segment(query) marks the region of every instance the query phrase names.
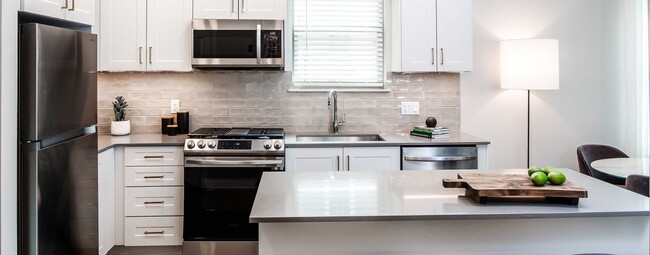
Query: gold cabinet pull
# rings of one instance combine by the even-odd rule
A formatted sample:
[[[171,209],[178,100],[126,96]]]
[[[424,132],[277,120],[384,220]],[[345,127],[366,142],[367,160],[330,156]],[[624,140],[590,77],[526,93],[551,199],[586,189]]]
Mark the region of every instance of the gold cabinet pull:
[[[144,159],[161,159],[165,157],[162,155],[146,155],[145,154]]]
[[[443,48],[439,49],[441,50],[441,65],[444,65],[444,50]]]
[[[65,3],[65,5],[60,8],[62,9],[68,9],[69,8],[68,4],[68,0],[66,0]]]

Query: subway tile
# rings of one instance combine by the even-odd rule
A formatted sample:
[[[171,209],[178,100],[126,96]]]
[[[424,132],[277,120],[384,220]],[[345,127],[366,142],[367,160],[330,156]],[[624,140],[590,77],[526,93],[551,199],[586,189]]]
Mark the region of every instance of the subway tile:
[[[202,127],[256,126],[273,126],[285,128],[286,132],[329,132],[331,109],[327,109],[327,92],[319,93],[301,93],[287,92],[291,85],[292,73],[271,71],[198,71],[194,73],[176,73],[166,72],[146,73],[142,72],[124,73],[99,73],[98,78],[98,131],[103,132],[110,132],[110,123],[112,116],[112,102],[117,95],[124,95],[130,103],[129,115],[133,120],[132,133],[160,133],[160,116],[169,114],[170,99],[181,99],[181,109],[190,111],[190,126],[192,130]],[[458,74],[449,74],[428,73],[424,74],[388,74],[386,88],[392,91],[388,93],[353,93],[339,92],[339,119],[346,113],[349,123],[341,128],[341,132],[394,132],[400,130],[408,132],[413,125],[421,125],[428,116],[435,116],[441,123],[460,130],[460,80]],[[420,101],[420,115],[412,116],[401,116],[400,111],[400,104],[405,101]]]

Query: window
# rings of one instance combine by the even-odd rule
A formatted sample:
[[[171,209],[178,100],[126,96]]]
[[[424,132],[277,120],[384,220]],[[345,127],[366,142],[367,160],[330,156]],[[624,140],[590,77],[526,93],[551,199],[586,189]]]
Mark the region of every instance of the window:
[[[306,89],[352,88],[370,88],[381,89],[385,78],[384,65],[384,0],[294,0],[293,11],[293,63],[294,69],[293,78],[295,88]]]

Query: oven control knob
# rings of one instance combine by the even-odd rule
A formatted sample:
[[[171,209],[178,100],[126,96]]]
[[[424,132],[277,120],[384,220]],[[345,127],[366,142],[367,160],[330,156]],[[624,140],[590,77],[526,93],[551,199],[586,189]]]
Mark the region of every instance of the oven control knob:
[[[204,141],[203,140],[199,140],[197,143],[197,146],[202,149],[205,148],[206,145]]]
[[[188,150],[189,149],[191,149],[195,147],[195,142],[193,140],[189,140],[187,143]]]
[[[279,141],[275,141],[274,143],[274,147],[275,149],[279,149],[282,148],[282,143]]]
[[[209,141],[207,145],[208,145],[209,148],[215,148],[216,146],[216,142],[214,140],[210,140],[212,141]]]
[[[264,148],[268,150],[269,149],[271,149],[272,145],[270,141],[265,141],[263,145]]]

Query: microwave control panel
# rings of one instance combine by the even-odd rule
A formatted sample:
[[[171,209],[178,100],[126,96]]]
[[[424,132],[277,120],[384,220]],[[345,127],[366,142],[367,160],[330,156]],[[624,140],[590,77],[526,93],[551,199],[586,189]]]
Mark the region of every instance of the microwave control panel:
[[[262,58],[282,58],[282,30],[262,30]]]

